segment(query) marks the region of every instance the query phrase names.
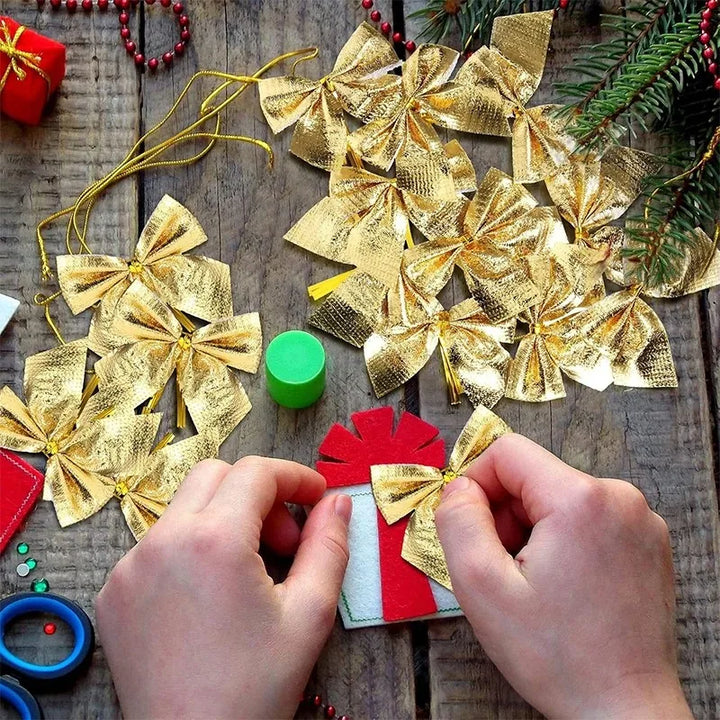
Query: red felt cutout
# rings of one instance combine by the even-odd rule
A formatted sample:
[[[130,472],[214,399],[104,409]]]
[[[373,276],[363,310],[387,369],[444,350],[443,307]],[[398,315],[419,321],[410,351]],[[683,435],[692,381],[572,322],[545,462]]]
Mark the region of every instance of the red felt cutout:
[[[0,449],[0,553],[4,550],[13,534],[15,533],[34,506],[42,491],[44,480],[43,474],[22,460],[14,454]]]
[[[422,464],[442,468],[445,462],[445,447],[436,427],[409,413],[402,413],[395,433],[393,429],[394,412],[391,406],[353,413],[351,418],[360,438],[339,424],[333,425],[320,446],[320,453],[334,461],[318,461],[317,469],[325,477],[329,488],[370,483],[370,466],[380,464]],[[404,534],[409,519],[404,519],[390,526],[378,511],[378,536],[383,609],[383,617],[387,622],[414,618],[434,613],[437,609],[427,576],[401,557]]]

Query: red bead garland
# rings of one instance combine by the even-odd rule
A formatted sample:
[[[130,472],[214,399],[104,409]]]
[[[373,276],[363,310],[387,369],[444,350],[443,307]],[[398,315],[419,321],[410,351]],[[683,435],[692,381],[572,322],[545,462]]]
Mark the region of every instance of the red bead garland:
[[[309,708],[317,708],[323,713],[323,717],[329,720],[351,720],[350,716],[344,715],[338,716],[336,708],[330,704],[324,704],[321,695],[317,694],[307,694],[301,699],[301,704]]]
[[[152,57],[147,61],[143,53],[138,51],[137,45],[132,39],[129,25],[130,19],[130,10],[136,8],[142,0],[112,0],[114,5],[119,11],[118,19],[120,26],[120,36],[126,51],[133,59],[136,66],[139,70],[143,70],[147,67],[151,71],[156,71],[160,65],[158,58]],[[175,58],[183,55],[186,49],[187,43],[191,41],[190,22],[183,2],[172,2],[172,0],[160,0],[160,6],[167,8],[172,7],[172,12],[177,18],[179,29],[179,39],[170,51],[163,53],[161,57],[163,63],[167,68],[172,65]],[[100,11],[108,10],[110,0],[82,0],[78,6],[78,0],[65,0],[65,7],[69,13],[74,13],[80,6],[84,12],[88,13],[92,11],[95,4]],[[49,0],[50,5],[53,10],[59,10],[62,6],[62,0]],[[39,10],[45,6],[45,0],[35,0]],[[145,0],[146,5],[150,6],[155,4],[156,0]],[[370,2],[372,7],[372,0],[365,0]]]
[[[715,89],[720,91],[720,76],[718,73],[718,66],[714,48],[712,44],[711,26],[714,12],[718,7],[718,0],[707,0],[705,7],[701,13],[701,20],[699,24],[700,33],[698,38],[701,45],[703,46],[702,53],[703,58],[707,61],[707,69],[712,79],[712,84]]]

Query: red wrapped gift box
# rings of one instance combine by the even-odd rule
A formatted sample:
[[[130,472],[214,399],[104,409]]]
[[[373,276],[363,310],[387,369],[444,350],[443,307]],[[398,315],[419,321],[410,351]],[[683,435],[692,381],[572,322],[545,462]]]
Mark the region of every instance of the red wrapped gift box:
[[[50,39],[20,25],[9,17],[0,16],[0,112],[24,124],[35,125],[40,123],[45,106],[50,96],[56,91],[65,75],[66,47],[60,43]]]

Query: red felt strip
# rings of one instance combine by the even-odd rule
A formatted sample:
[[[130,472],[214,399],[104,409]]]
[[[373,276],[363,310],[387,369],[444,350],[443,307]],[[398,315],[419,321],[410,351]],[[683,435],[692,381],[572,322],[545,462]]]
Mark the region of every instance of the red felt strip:
[[[33,508],[41,493],[44,481],[44,475],[14,454],[0,449],[0,553],[4,550],[13,534],[17,531],[25,518]]]

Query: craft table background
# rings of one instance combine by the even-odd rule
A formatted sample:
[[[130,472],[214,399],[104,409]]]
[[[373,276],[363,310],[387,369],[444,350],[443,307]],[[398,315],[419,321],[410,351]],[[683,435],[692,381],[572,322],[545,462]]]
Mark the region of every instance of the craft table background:
[[[36,222],[72,201],[87,185],[118,163],[139,135],[160,119],[194,70],[205,67],[248,74],[282,51],[319,44],[322,56],[302,69],[319,77],[330,70],[338,50],[366,14],[355,0],[186,0],[194,34],[186,55],[169,72],[140,76],[119,42],[117,12],[39,12],[30,0],[0,0],[0,11],[68,45],[68,72],[53,111],[38,129],[0,120],[0,290],[24,301],[20,311],[0,340],[0,382],[21,391],[24,357],[51,347],[53,338],[32,298],[39,288],[34,233]],[[696,718],[720,718],[720,532],[717,497],[720,289],[672,302],[652,302],[668,329],[679,378],[678,390],[638,390],[612,387],[603,394],[567,381],[567,399],[539,405],[502,401],[496,411],[514,427],[575,466],[601,476],[623,477],[637,484],[670,526],[676,564],[680,674]],[[327,192],[327,176],[288,155],[290,132],[272,138],[251,89],[230,114],[235,130],[269,140],[276,151],[276,168],[269,173],[263,152],[249,145],[219,145],[204,161],[192,167],[155,172],[122,183],[97,205],[88,239],[93,250],[127,257],[145,220],[164,193],[170,193],[194,211],[210,238],[201,253],[231,263],[236,312],[260,310],[266,342],[280,331],[304,326],[309,307],[305,287],[332,274],[336,269],[282,240],[284,231]],[[523,718],[537,715],[511,689],[480,650],[464,618],[345,632],[338,622],[310,685],[354,718]],[[380,404],[371,391],[361,352],[329,337],[321,337],[329,355],[327,392],[317,406],[298,413],[277,407],[266,394],[263,374],[242,377],[254,409],[220,451],[226,461],[254,452],[313,464],[319,442],[333,422],[347,423],[351,412]],[[19,537],[28,542],[53,590],[76,598],[89,609],[113,564],[134,544],[119,510],[113,502],[87,522],[61,530],[48,503],[38,506]],[[413,384],[383,400],[399,408],[406,407],[439,426],[450,447],[470,413],[469,404],[449,408],[438,364],[434,358]],[[71,691],[42,697],[48,718],[116,718],[120,715],[101,648],[88,673]],[[598,6],[590,3],[556,23],[544,81],[534,103],[550,100],[552,83],[569,70],[580,44],[599,41]],[[170,48],[178,31],[168,12],[158,5],[133,15],[133,33],[148,56]],[[461,136],[480,177],[491,165],[510,170],[509,141]],[[0,558],[1,594],[26,589],[30,581],[15,575],[18,558],[12,546]],[[60,301],[53,309],[69,339],[85,334],[89,314],[74,319]],[[395,23],[419,6],[419,0],[394,1]],[[61,251],[65,237],[59,224],[48,233],[51,254]],[[460,279],[447,291],[449,300],[465,296]],[[390,0],[375,0],[385,19],[390,16]],[[30,648],[36,641],[29,631],[15,641]],[[408,20],[408,37],[416,37],[417,21]]]

